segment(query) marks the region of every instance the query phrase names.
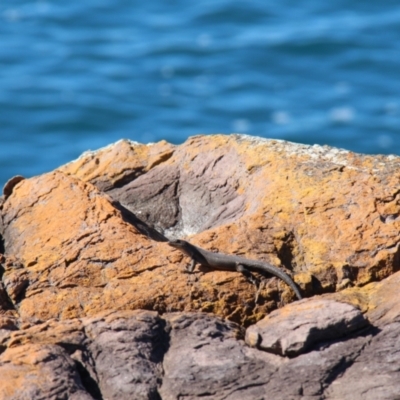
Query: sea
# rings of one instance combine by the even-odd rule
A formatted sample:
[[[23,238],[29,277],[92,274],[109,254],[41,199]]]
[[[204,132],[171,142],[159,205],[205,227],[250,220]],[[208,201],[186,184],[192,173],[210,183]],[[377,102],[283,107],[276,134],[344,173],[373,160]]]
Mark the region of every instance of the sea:
[[[76,158],[86,150],[95,150],[123,138],[145,143],[163,140],[176,144],[182,143],[191,135],[221,133],[240,133],[301,143],[328,145],[368,154],[400,154],[400,4],[398,0],[363,1],[280,0],[198,0],[194,2],[185,0],[94,0],[61,2],[44,0],[0,0],[0,188],[11,177],[18,174],[29,177],[50,171]]]

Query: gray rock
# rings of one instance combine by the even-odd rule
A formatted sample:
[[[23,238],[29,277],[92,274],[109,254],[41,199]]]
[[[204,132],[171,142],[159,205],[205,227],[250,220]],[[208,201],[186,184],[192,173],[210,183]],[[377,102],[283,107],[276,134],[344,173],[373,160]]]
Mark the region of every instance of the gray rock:
[[[257,354],[256,350],[247,348],[242,340],[238,340],[242,334],[237,325],[206,314],[196,314],[180,313],[166,316],[172,327],[169,349],[163,360],[164,374],[160,393],[162,400],[168,400],[184,398],[188,399],[262,399],[265,393],[265,387],[280,364],[278,357],[266,354]]]
[[[346,371],[335,379],[326,392],[327,398],[349,400],[355,399],[372,400],[389,400],[400,399],[400,354],[399,350],[400,346],[400,323],[396,322],[386,326],[369,341],[365,345],[360,353]]]
[[[185,149],[177,149],[170,162],[159,165],[122,186],[111,188],[106,192],[115,200],[119,202],[144,222],[164,233],[172,237],[182,236],[186,232],[200,232],[215,226],[233,221],[240,217],[245,212],[246,194],[238,194],[237,189],[240,180],[243,173],[237,165],[237,154],[233,149],[227,150],[223,148],[217,150],[217,154],[204,154],[200,157],[195,157]],[[185,163],[190,164],[190,169],[186,168]]]
[[[165,334],[165,323],[155,312],[139,311],[112,313],[110,316],[95,320],[84,321],[85,329],[89,340],[88,351],[93,361],[99,388],[104,399],[135,399],[139,400],[143,399],[156,400],[160,398],[157,391],[157,387],[162,377],[162,358],[168,344],[168,338]]]
[[[160,317],[157,313],[148,311],[118,311],[106,313],[99,317],[46,322],[41,324],[33,324],[17,331],[3,329],[2,344],[3,352],[0,357],[0,399],[108,399],[169,400],[183,398],[190,400],[202,398],[203,400],[220,399],[329,400],[397,399],[400,392],[400,351],[400,322],[386,322],[377,327],[354,322],[359,317],[345,318],[354,314],[352,307],[331,301],[317,299],[297,303],[296,313],[304,318],[311,309],[317,317],[322,310],[339,313],[332,320],[341,320],[351,333],[343,338],[345,330],[339,321],[332,325],[321,324],[322,318],[313,326],[333,326],[331,333],[311,337],[315,339],[308,351],[291,358],[250,347],[243,340],[244,330],[238,325],[210,314],[198,313],[170,313]],[[279,331],[279,318],[291,320],[295,307],[286,306],[275,313],[276,326]],[[290,329],[286,326],[286,334],[290,337]],[[309,316],[307,324],[315,320]],[[364,328],[355,332],[356,326]]]
[[[247,329],[246,334],[246,343],[253,347],[257,347],[266,351],[284,356],[294,357],[307,351],[319,342],[340,338],[366,326],[368,322],[357,308],[352,305],[326,299],[312,299],[290,304],[283,309],[274,311],[262,320]]]
[[[356,337],[342,341],[337,341],[321,344],[312,351],[302,354],[295,358],[286,360],[274,375],[265,389],[266,399],[283,400],[287,399],[296,400],[312,399],[314,400],[331,399],[327,394],[333,382],[340,376],[346,372],[360,355],[363,349],[371,339],[372,335]],[[355,396],[351,385],[344,390],[350,398],[356,400],[361,400],[364,398]],[[337,398],[331,397],[336,400],[342,400],[341,396]]]

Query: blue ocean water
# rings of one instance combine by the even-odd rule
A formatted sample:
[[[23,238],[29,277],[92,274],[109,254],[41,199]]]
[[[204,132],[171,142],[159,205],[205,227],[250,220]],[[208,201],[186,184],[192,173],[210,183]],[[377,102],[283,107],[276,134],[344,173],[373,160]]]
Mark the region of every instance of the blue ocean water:
[[[85,150],[99,148],[124,137],[146,143],[163,139],[179,144],[193,134],[228,133],[237,132],[304,143],[327,144],[359,152],[400,154],[400,2],[387,0],[378,2],[333,0],[326,2],[315,0],[292,1],[240,0],[159,1],[93,0],[66,2],[2,0],[0,6],[0,185],[15,174],[30,176],[49,171],[77,157]]]

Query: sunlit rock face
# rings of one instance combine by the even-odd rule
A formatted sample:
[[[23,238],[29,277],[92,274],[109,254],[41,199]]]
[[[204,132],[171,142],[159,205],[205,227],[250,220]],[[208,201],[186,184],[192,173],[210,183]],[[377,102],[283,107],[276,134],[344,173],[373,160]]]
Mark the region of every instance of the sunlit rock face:
[[[400,158],[392,156],[368,156],[328,147],[310,146],[241,135],[194,136],[178,147],[164,141],[148,145],[122,140],[98,151],[90,152],[52,172],[26,180],[19,176],[6,183],[0,203],[1,264],[0,305],[0,370],[7,383],[0,385],[0,399],[43,398],[109,398],[161,399],[190,398],[339,398],[343,399],[394,398],[400,389],[396,357],[400,337],[398,297],[400,258]],[[305,299],[296,303],[293,291],[279,279],[260,275],[257,288],[238,272],[216,271],[199,266],[191,276],[184,270],[191,260],[165,242],[180,237],[202,248],[267,262],[286,271],[297,283]]]

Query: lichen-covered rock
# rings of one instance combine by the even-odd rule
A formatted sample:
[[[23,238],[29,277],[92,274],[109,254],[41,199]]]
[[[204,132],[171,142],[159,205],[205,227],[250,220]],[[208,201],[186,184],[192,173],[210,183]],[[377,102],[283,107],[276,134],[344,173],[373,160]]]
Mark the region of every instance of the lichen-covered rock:
[[[7,349],[0,357],[0,399],[16,400],[41,399],[47,399],[51,400],[61,399],[82,400],[91,400],[93,398],[84,388],[74,362],[65,351],[61,347],[52,345],[40,345],[33,344]]]
[[[400,229],[400,158],[392,156],[367,156],[324,146],[309,146],[240,135],[195,136],[182,145],[168,148],[168,154],[153,167],[124,180],[123,184],[114,182],[115,166],[132,164],[132,158],[136,160],[132,148],[143,154],[142,146],[123,141],[98,152],[98,164],[93,163],[93,155],[86,155],[62,169],[73,175],[79,166],[91,162],[92,168],[88,174],[79,172],[79,178],[96,184],[100,173],[105,173],[103,180],[108,179],[107,192],[144,220],[171,236],[195,235],[191,239],[204,247],[266,259],[279,266],[283,266],[296,272],[296,278],[306,288],[311,287],[311,275],[318,280],[311,291],[332,290],[379,280],[400,269],[400,258],[398,233]],[[101,166],[119,150],[114,167],[109,173]],[[164,154],[166,146],[165,141],[148,147],[156,154]]]
[[[122,309],[153,308],[158,298],[164,298],[168,290],[164,290],[168,280],[175,281],[180,272],[168,259],[169,248],[150,241],[122,219],[120,211],[113,207],[109,200],[92,185],[58,172],[23,181],[5,203],[3,208],[4,234],[7,259],[16,255],[18,262],[4,263],[3,283],[23,320],[45,321],[50,318],[70,318],[94,314],[107,309]],[[181,288],[187,286],[182,278]],[[146,275],[149,280],[147,284],[143,279]]]
[[[398,296],[400,276],[400,158],[392,156],[366,156],[327,147],[300,145],[239,135],[196,136],[177,147],[164,142],[148,145],[124,141],[87,154],[51,173],[29,179],[17,179],[9,183],[0,202],[0,304],[0,399],[48,398],[95,399],[256,399],[395,399],[400,391],[399,357],[400,315]],[[166,244],[167,238],[188,237],[190,241],[207,249],[268,261],[292,275],[306,297],[321,296],[284,306],[294,300],[294,293],[278,278],[263,280],[258,290],[238,273],[199,268],[192,276],[183,270],[191,260]],[[243,328],[259,321],[258,325],[249,326],[246,345]]]
[[[209,311],[245,324],[254,322],[275,308],[279,297],[288,302],[293,299],[293,292],[275,277],[260,289],[257,305],[254,287],[236,272],[212,271],[188,276],[182,272],[189,260],[162,243],[164,236],[153,236],[134,224],[139,221],[156,228],[167,237],[195,234],[190,240],[206,248],[256,258],[290,270],[306,295],[310,295],[379,280],[399,269],[399,199],[400,163],[398,158],[364,156],[344,151],[234,135],[228,136],[196,136],[179,147],[163,143],[146,146],[123,141],[94,153],[87,154],[56,172],[19,182],[2,206],[3,235],[6,257],[16,257],[16,262],[5,263],[4,286],[22,317],[43,320],[53,317],[69,318],[93,314],[115,307],[125,309],[145,308],[159,311],[172,310],[192,310]],[[106,191],[111,199],[85,180]]]
[[[190,261],[166,244],[152,240],[126,221],[122,212],[113,205],[112,201],[92,185],[60,172],[55,172],[21,182],[4,204],[3,211],[5,254],[3,282],[9,297],[18,310],[19,316],[25,321],[45,321],[50,318],[72,318],[96,314],[104,310],[117,309],[150,309],[159,311],[188,310],[212,311],[240,322],[254,319],[257,313],[266,313],[271,306],[271,302],[261,305],[252,313],[256,289],[239,274],[219,272],[205,274],[198,283],[195,277],[186,275],[184,265]],[[232,301],[232,296],[236,297],[243,306]]]
[[[126,140],[121,140],[111,145],[96,151],[88,151],[76,160],[69,163],[59,168],[61,172],[73,175],[85,181],[89,181],[94,184],[102,191],[106,191],[112,188],[122,186],[154,168],[156,166],[166,161],[173,153],[175,146],[165,141],[157,143],[143,144]]]

